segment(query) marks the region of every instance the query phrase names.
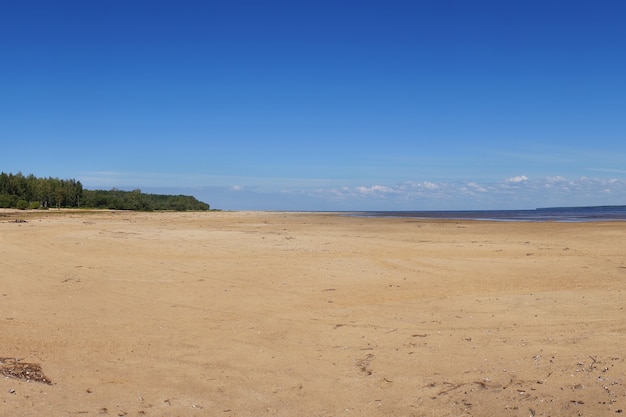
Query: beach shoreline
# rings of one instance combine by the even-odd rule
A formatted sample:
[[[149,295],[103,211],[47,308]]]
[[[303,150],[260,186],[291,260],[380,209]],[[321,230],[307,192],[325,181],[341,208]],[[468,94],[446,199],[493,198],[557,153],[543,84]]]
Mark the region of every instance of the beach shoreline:
[[[0,299],[0,373],[0,414],[17,416],[50,415],[310,416],[587,415],[611,415],[626,411],[626,328],[623,321],[626,305],[626,261],[623,256],[626,222],[504,222],[344,216],[340,213],[273,212],[143,212],[63,210],[40,211],[0,210],[0,254],[3,272]],[[18,370],[30,368],[30,378]]]

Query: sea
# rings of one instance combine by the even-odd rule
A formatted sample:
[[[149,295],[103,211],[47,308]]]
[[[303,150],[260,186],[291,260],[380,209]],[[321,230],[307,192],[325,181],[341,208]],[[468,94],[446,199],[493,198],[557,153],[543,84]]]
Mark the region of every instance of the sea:
[[[353,212],[349,215],[364,217],[384,217],[428,219],[471,220],[498,221],[550,222],[586,222],[609,221],[626,221],[626,206],[591,206],[589,207],[560,207],[540,208],[528,210],[478,210],[456,211],[375,211]]]

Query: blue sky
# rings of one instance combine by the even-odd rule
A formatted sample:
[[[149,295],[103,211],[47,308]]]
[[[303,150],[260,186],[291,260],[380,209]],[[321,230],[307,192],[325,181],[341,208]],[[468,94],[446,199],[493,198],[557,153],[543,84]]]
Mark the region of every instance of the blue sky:
[[[428,210],[533,208],[542,206],[626,204],[626,1],[450,1],[125,1],[30,1],[0,2],[0,171],[79,179],[86,188],[113,188],[191,194],[217,208],[275,210]]]

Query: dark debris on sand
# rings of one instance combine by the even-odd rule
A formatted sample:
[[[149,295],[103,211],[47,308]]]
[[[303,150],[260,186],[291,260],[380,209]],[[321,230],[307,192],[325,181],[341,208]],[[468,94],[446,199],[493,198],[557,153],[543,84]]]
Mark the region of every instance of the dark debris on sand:
[[[40,365],[35,363],[31,363],[23,362],[19,359],[0,357],[0,375],[4,375],[6,377],[36,382],[44,383],[49,385],[53,384],[51,380],[45,376]]]

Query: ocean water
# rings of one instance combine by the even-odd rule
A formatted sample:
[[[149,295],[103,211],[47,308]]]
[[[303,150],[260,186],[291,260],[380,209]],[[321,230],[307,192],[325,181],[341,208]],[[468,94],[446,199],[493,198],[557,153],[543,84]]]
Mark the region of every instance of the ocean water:
[[[465,211],[377,211],[355,212],[350,215],[369,217],[394,217],[428,219],[486,220],[495,221],[517,221],[540,222],[552,221],[561,222],[582,222],[605,221],[626,221],[626,206],[596,206],[592,207],[566,207],[540,208],[533,210],[487,210]]]

